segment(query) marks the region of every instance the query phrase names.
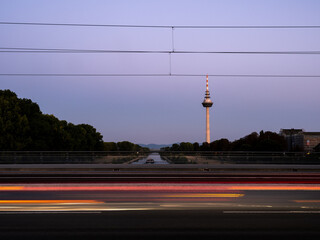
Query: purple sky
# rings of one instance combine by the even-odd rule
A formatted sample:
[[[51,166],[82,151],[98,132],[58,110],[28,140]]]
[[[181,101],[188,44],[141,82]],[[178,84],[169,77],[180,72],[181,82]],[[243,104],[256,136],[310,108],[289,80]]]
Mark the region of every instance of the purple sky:
[[[201,105],[205,89],[205,77],[22,77],[0,76],[0,89],[9,89],[16,92],[20,98],[29,98],[38,103],[43,113],[53,114],[60,119],[75,123],[87,123],[93,125],[104,137],[104,141],[120,141],[127,140],[137,143],[150,143],[167,144],[184,141],[201,142],[205,141],[205,110]],[[320,0],[271,0],[177,1],[173,0],[163,1],[146,1],[66,0],[0,0],[0,22],[40,22],[145,25],[320,25]],[[277,132],[282,128],[303,128],[308,131],[320,131],[320,93],[320,78],[263,78],[209,77],[209,86],[214,106],[210,109],[211,125],[211,140],[226,138],[233,140],[255,131],[268,130]],[[0,25],[0,47],[97,49],[132,50],[171,50],[171,30],[159,28],[119,28]],[[0,53],[0,73],[155,73],[169,73],[169,59],[167,54],[88,54]],[[320,29],[175,29],[174,42],[175,50],[202,51],[320,51]],[[251,74],[320,75],[320,55],[255,55],[211,54],[177,54],[172,56],[172,72],[184,74]]]

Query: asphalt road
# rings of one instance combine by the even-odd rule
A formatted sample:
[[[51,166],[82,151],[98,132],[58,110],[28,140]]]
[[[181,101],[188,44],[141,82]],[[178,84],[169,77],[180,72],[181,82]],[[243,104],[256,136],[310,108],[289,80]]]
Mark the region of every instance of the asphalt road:
[[[54,213],[0,214],[0,235],[1,239],[169,239],[262,239],[319,239],[320,233],[319,228],[320,218],[320,214],[304,213],[227,213],[221,211],[195,211],[186,210],[182,211],[125,211],[74,213]]]
[[[126,183],[161,183],[170,182],[181,183],[190,182],[233,183],[257,183],[255,182],[266,183],[320,183],[320,172],[295,172],[289,171],[281,172],[265,171],[261,172],[239,171],[206,172],[168,171],[163,172],[151,171],[128,172],[124,171],[119,172],[79,171],[69,172],[41,171],[31,172],[22,170],[22,171],[12,173],[9,171],[4,171],[0,173],[0,183],[117,183],[121,182]]]
[[[59,174],[1,174],[0,179],[0,239],[151,239],[163,239],[167,238],[182,239],[191,238],[218,239],[318,239],[320,235],[320,181],[318,173],[275,173],[271,172],[257,173],[248,172],[228,173],[137,173],[81,174],[77,173]]]

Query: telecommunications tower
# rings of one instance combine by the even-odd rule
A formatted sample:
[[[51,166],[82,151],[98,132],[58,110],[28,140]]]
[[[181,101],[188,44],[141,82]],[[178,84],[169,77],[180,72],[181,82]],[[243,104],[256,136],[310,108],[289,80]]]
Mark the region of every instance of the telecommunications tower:
[[[203,107],[207,108],[206,109],[206,142],[209,143],[210,143],[210,129],[209,112],[209,108],[212,107],[213,103],[210,98],[210,95],[208,85],[208,74],[206,77],[206,88],[204,101],[202,103]]]

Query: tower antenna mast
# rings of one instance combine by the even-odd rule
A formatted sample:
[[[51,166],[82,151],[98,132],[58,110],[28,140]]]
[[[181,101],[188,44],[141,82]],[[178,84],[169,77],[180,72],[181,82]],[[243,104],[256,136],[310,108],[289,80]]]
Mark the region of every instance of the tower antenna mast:
[[[206,77],[206,86],[205,97],[202,103],[203,107],[207,108],[206,109],[206,142],[209,143],[210,143],[210,123],[209,108],[212,107],[213,103],[210,98],[210,94],[208,84],[208,74]]]

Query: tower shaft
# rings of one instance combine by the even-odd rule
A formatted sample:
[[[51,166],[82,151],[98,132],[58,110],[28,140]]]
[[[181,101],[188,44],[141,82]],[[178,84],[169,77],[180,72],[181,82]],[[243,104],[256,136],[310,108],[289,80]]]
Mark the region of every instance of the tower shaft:
[[[209,107],[206,107],[206,142],[209,143],[210,143],[210,120],[209,111]]]

